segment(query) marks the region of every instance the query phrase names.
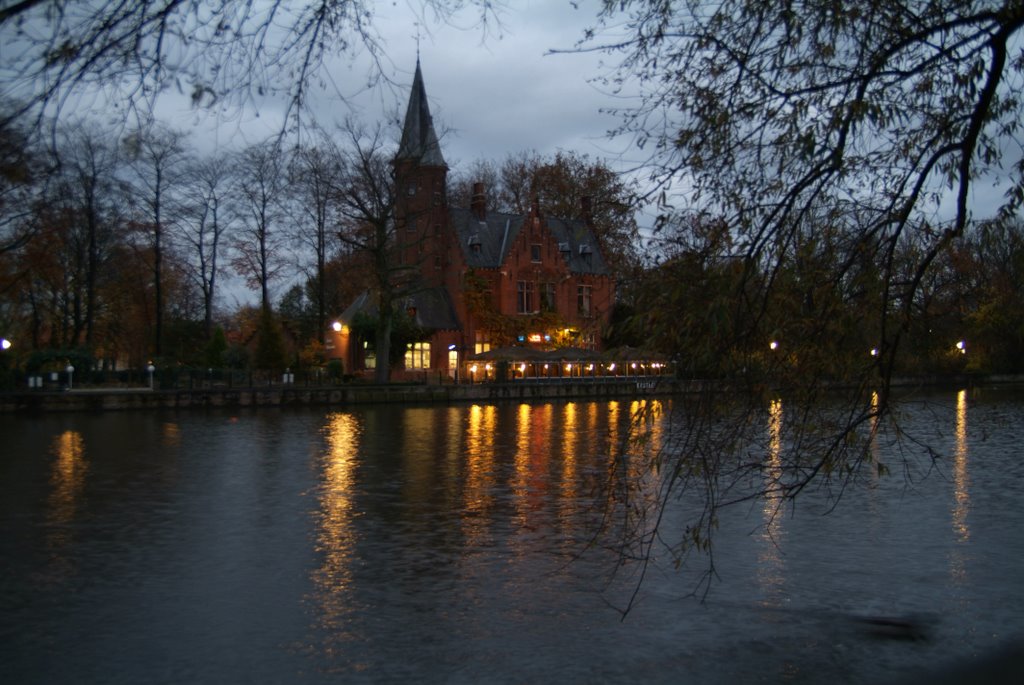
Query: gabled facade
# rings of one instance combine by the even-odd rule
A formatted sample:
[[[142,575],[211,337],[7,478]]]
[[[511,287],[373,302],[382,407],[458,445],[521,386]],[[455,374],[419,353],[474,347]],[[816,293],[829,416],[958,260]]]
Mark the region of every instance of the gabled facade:
[[[502,346],[519,345],[549,349],[564,346],[600,350],[602,332],[610,319],[615,287],[590,220],[589,202],[580,207],[580,218],[564,219],[544,216],[536,200],[527,215],[488,212],[484,185],[476,183],[470,207],[450,207],[447,198],[447,168],[431,118],[419,63],[417,64],[399,148],[394,161],[396,192],[395,259],[409,271],[403,287],[402,307],[421,329],[430,332],[429,338],[411,346],[404,361],[406,370],[455,377],[469,356]],[[341,357],[347,371],[360,371],[373,363],[367,353],[373,341],[358,340],[350,325],[360,312],[376,316],[373,294],[366,292],[341,314],[330,337],[335,357]]]

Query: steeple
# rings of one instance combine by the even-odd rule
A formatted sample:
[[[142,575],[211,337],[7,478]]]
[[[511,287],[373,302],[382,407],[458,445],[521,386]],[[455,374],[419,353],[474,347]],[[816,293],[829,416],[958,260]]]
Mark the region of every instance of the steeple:
[[[432,122],[418,57],[404,124],[400,146],[395,161],[409,161],[422,166],[446,167]]]

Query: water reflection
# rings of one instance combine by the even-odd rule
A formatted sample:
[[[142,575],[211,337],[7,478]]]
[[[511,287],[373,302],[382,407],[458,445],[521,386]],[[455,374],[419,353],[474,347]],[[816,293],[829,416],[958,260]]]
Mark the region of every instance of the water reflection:
[[[353,523],[358,514],[354,506],[356,460],[360,446],[361,428],[353,414],[336,413],[329,416],[323,431],[327,445],[322,461],[322,481],[320,489],[316,549],[322,564],[312,573],[320,612],[321,626],[327,634],[343,641],[349,640],[347,616],[355,609],[351,605],[353,572],[352,567],[357,539]]]
[[[73,521],[78,508],[88,469],[88,464],[85,458],[85,446],[82,434],[77,431],[67,430],[54,437],[51,447],[51,452],[55,457],[52,468],[50,481],[52,486],[49,498],[49,533],[48,540],[51,552],[55,554],[70,541],[70,529],[68,525]]]
[[[953,465],[953,475],[954,497],[952,513],[952,528],[958,548],[954,549],[951,559],[951,575],[956,579],[962,581],[966,575],[966,552],[963,547],[970,541],[970,529],[967,521],[970,507],[968,463],[967,416],[968,411],[966,390],[960,390],[957,395],[955,433],[955,449]]]
[[[879,407],[880,399],[879,395],[877,391],[872,391],[870,405],[871,428],[869,440],[872,462],[878,465],[879,459],[878,433],[880,429],[880,411]]]
[[[7,496],[0,503],[0,557],[5,560],[0,657],[12,682],[135,682],[147,679],[318,683],[341,682],[584,682],[588,680],[668,682],[685,672],[693,682],[824,681],[867,683],[901,679],[923,665],[983,652],[1022,627],[1021,459],[1024,401],[1018,390],[1011,401],[945,393],[901,406],[900,431],[935,436],[929,444],[947,455],[944,471],[906,486],[900,472],[870,488],[851,483],[840,506],[820,517],[830,493],[808,488],[796,508],[782,501],[774,479],[790,474],[796,412],[791,400],[761,405],[748,455],[762,469],[740,484],[761,495],[724,512],[714,551],[718,576],[705,605],[676,602],[692,590],[705,558],[676,569],[656,544],[636,609],[625,620],[611,608],[627,604],[640,564],[619,562],[625,538],[647,523],[634,484],[646,477],[651,497],[665,494],[671,467],[651,476],[660,454],[703,456],[693,439],[710,431],[674,397],[658,420],[632,401],[433,406],[428,420],[417,407],[372,406],[331,413],[322,409],[245,412],[231,425],[212,412],[165,413],[145,422],[127,414],[0,418],[9,445],[1,466]],[[869,639],[842,619],[858,613],[939,615],[932,640],[914,644]],[[670,500],[663,522],[666,540],[700,512],[701,500],[684,495]],[[877,447],[879,460],[896,463],[912,451],[882,421]],[[181,427],[179,448],[163,450],[168,420]],[[610,488],[628,482],[628,501]],[[615,517],[604,517],[602,494]],[[533,530],[520,526],[520,510]]]
[[[778,606],[784,594],[785,567],[780,550],[781,539],[784,533],[782,524],[784,500],[782,459],[783,404],[780,398],[770,402],[768,413],[767,427],[768,435],[763,486],[764,498],[762,505],[763,524],[757,574],[759,584],[766,597],[764,603],[770,606]]]
[[[578,458],[580,454],[592,454],[597,449],[595,444],[598,407],[596,403],[590,403],[583,406],[585,410],[585,420],[579,419],[580,405],[573,403],[565,406],[566,414],[563,448],[560,457],[561,472],[559,508],[561,521],[567,523],[574,512],[578,494]],[[572,420],[567,414],[572,410]]]
[[[163,444],[167,446],[177,446],[181,441],[181,430],[179,424],[175,423],[167,422],[162,425],[162,432]]]
[[[496,420],[496,407],[492,405],[486,406],[471,405],[463,436],[461,424],[449,428],[458,432],[449,444],[457,457],[465,460],[465,481],[462,488],[463,500],[461,523],[462,533],[468,545],[475,547],[481,545],[489,538],[488,513],[493,508],[495,475],[494,463],[495,455],[493,442]]]

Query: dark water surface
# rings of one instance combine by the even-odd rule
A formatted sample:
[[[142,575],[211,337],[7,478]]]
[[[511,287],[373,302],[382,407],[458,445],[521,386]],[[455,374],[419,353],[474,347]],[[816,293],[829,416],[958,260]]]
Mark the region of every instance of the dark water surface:
[[[482,406],[372,407],[341,411],[122,413],[99,415],[0,416],[0,681],[18,683],[666,682],[903,682],[984,655],[1024,635],[1024,396],[985,391],[936,394],[902,408],[903,425],[928,439],[942,457],[929,472],[917,468],[847,490],[836,510],[822,492],[806,492],[793,513],[768,521],[768,503],[740,506],[723,516],[714,559],[719,574],[704,602],[690,595],[705,564],[699,558],[678,571],[666,560],[650,569],[630,614],[619,614],[635,586],[635,569],[628,566],[611,578],[615,557],[597,548],[574,560],[593,530],[595,494],[630,414],[630,402]],[[875,616],[913,617],[929,629],[927,641],[876,638],[860,618]],[[879,457],[897,464],[886,442]],[[656,443],[662,425],[650,426]]]

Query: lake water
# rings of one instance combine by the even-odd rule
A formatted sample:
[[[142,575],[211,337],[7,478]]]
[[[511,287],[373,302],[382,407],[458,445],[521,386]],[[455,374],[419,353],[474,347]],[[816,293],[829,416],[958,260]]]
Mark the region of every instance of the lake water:
[[[714,549],[715,578],[705,596],[699,581],[708,559],[693,556],[680,568],[660,556],[637,587],[639,564],[619,566],[615,552],[590,542],[600,510],[594,501],[631,412],[630,402],[524,404],[202,412],[0,416],[0,678],[13,683],[641,682],[660,683],[809,682],[908,682],[988,654],[1024,637],[1024,395],[988,390],[929,394],[900,406],[903,427],[928,441],[941,457],[933,464],[908,440],[909,469],[847,489],[837,507],[820,490],[805,491],[794,510],[769,520],[766,503],[743,504],[723,514]],[[927,640],[878,638],[863,617],[910,617],[927,631]],[[665,429],[673,407],[665,400],[661,420],[647,427],[654,435]]]

